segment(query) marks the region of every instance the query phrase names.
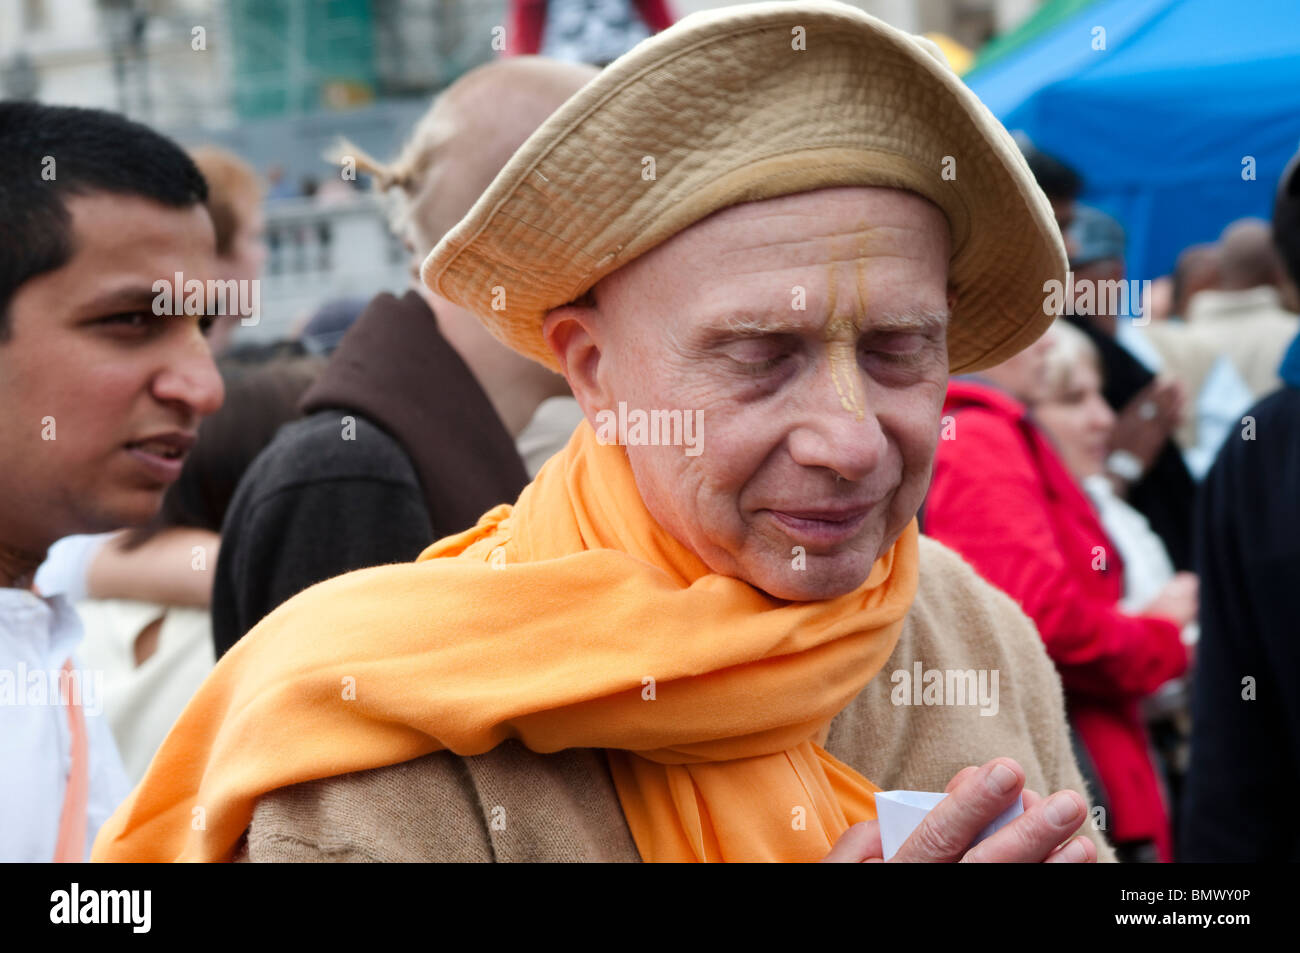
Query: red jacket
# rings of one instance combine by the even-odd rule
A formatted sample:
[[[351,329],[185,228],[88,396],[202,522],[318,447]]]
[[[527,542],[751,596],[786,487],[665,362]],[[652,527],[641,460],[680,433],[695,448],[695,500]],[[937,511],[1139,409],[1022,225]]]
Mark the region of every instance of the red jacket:
[[[961,553],[983,577],[1012,596],[1035,622],[1062,679],[1071,719],[1094,763],[1111,805],[1106,831],[1114,842],[1154,839],[1163,861],[1172,859],[1169,820],[1138,704],[1141,698],[1186,670],[1188,657],[1176,624],[1163,618],[1127,615],[1117,608],[1123,590],[1123,564],[1090,503],[1041,430],[1028,417],[1024,406],[992,386],[969,381],[950,381],[945,410],[955,420],[938,444],[933,480],[924,511],[924,531]]]
[[[547,0],[511,0],[509,15],[511,26],[507,41],[507,55],[537,54],[541,48],[543,31],[545,24]],[[633,0],[633,6],[652,34],[662,31],[674,23],[673,16],[665,0]]]

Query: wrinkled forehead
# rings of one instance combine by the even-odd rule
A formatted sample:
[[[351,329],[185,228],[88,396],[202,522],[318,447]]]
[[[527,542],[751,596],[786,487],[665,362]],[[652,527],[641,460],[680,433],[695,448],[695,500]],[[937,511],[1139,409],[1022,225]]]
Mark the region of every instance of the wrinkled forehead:
[[[784,329],[850,315],[861,319],[868,314],[887,320],[906,316],[946,317],[947,268],[951,252],[950,230],[942,210],[917,194],[898,189],[855,187],[820,190],[731,206],[698,221],[649,252],[606,277],[595,289],[600,301],[619,311],[650,302],[667,323],[695,325],[760,326],[782,316]]]
[[[720,248],[735,254],[746,254],[749,249],[772,245],[796,256],[800,245],[827,241],[846,251],[870,242],[872,251],[882,251],[898,241],[900,228],[908,228],[950,244],[950,229],[945,213],[929,199],[909,190],[884,187],[849,186],[818,189],[737,204],[718,210],[696,222],[671,239],[669,243],[726,241]]]

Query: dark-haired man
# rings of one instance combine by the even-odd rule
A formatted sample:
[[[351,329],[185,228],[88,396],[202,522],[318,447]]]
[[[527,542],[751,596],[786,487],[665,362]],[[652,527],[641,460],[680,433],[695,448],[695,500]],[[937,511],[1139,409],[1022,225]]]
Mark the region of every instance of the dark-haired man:
[[[41,598],[31,591],[32,577],[51,542],[69,534],[102,532],[145,522],[156,512],[167,486],[177,478],[201,417],[219,408],[224,393],[204,337],[205,317],[154,313],[155,281],[210,277],[214,253],[213,225],[203,204],[207,186],[191,160],[175,144],[147,128],[107,112],[25,103],[0,103],[0,359],[0,625],[0,861],[83,860],[100,825],[129,789],[102,712],[96,678],[79,669],[73,653],[81,636],[80,622],[61,597]]]

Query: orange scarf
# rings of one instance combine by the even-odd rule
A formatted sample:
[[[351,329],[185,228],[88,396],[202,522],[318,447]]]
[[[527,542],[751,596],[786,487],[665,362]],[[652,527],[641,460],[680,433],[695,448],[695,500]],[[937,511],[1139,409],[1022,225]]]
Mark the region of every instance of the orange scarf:
[[[642,502],[623,448],[600,445],[586,423],[512,506],[497,506],[472,529],[431,545],[416,562],[357,571],[313,587],[272,612],[224,657],[179,717],[140,784],[100,831],[93,854],[98,861],[230,859],[261,795],[296,783],[399,763],[443,749],[465,756],[480,754],[513,737],[540,754],[575,747],[604,748],[630,829],[644,861],[817,860],[850,824],[874,817],[874,786],[820,748],[831,721],[882,667],[892,652],[917,586],[917,529],[913,522],[856,591],[833,600],[795,604],[774,599],[737,579],[716,574],[655,523]]]

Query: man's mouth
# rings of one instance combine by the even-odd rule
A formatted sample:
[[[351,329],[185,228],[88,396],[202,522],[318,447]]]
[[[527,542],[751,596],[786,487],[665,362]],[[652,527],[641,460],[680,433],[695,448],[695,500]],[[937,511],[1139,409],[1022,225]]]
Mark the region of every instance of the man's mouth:
[[[195,443],[195,437],[191,434],[180,432],[171,432],[151,436],[140,440],[127,443],[124,448],[156,479],[166,482],[172,482],[179,476],[185,456]]]
[[[127,444],[128,448],[169,459],[179,459],[184,456],[185,451],[181,447],[155,440]]]
[[[825,547],[839,545],[855,537],[876,504],[851,507],[783,509],[768,509],[767,511],[792,539],[799,543],[817,547]]]

